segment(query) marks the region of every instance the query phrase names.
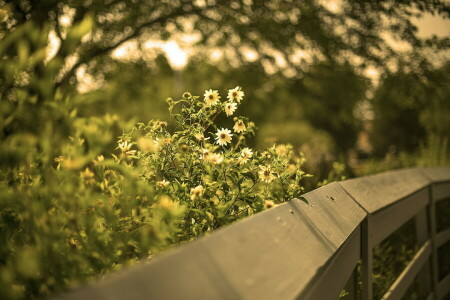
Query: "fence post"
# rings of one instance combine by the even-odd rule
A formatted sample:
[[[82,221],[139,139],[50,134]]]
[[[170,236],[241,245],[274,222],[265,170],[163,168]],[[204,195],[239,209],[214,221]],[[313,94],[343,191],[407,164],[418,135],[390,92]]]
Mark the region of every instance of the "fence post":
[[[429,239],[428,213],[427,213],[430,205],[428,205],[415,216],[416,234],[417,247],[419,248]],[[428,260],[423,266],[421,271],[417,274],[419,293],[421,299],[425,299],[431,291],[431,277],[430,261]],[[427,196],[430,200],[430,195],[427,194]]]
[[[362,239],[361,252],[361,260],[362,258],[361,267],[362,290],[361,292],[362,300],[372,300],[373,296],[373,280],[372,276],[373,264],[373,249],[371,233],[371,229],[372,218],[369,213],[362,223],[362,234],[361,241]]]
[[[348,297],[344,297],[344,299],[348,299],[355,300],[359,299],[361,297],[358,297],[358,266],[356,266],[351,275],[345,287],[346,292],[348,293]]]
[[[429,188],[429,196],[430,200],[429,211],[430,230],[431,242],[431,280],[433,295],[433,299],[435,300],[439,299],[438,290],[438,260],[436,244],[436,210],[435,205],[434,188],[434,184],[432,183]]]

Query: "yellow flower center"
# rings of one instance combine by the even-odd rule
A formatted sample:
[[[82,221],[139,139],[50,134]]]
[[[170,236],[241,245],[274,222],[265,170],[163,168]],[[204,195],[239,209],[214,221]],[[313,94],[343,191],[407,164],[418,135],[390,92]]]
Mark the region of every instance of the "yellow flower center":
[[[236,98],[238,94],[237,93],[235,90],[232,94],[233,97]]]
[[[226,134],[222,133],[220,136],[221,139],[225,139],[226,138]]]

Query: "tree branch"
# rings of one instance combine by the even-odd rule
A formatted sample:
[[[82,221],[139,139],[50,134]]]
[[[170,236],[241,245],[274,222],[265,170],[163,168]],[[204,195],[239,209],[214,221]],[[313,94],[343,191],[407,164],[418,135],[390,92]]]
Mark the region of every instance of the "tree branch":
[[[144,23],[136,27],[134,31],[130,34],[122,39],[111,45],[103,48],[98,48],[91,52],[85,57],[80,57],[77,63],[69,70],[66,73],[61,79],[60,81],[56,82],[56,87],[60,86],[67,82],[75,73],[76,69],[82,65],[91,61],[95,58],[101,55],[106,54],[120,46],[126,42],[131,40],[139,36],[142,32],[144,30],[158,23],[163,24],[169,20],[169,19],[182,16],[186,16],[198,13],[208,9],[215,8],[217,5],[210,6],[191,10],[192,11],[187,12],[181,8],[179,8],[171,13],[157,18],[153,20]]]

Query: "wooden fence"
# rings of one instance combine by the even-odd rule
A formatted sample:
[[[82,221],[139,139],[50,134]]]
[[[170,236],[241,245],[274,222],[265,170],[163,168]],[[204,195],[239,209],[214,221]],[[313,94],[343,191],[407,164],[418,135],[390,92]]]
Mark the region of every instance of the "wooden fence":
[[[73,291],[57,299],[65,299],[250,299],[337,299],[344,286],[354,295],[361,299],[372,299],[372,278],[373,248],[410,219],[414,218],[419,251],[381,299],[400,299],[416,277],[422,299],[443,299],[450,291],[450,273],[439,281],[438,248],[450,241],[450,228],[436,233],[436,202],[450,198],[450,168],[419,168],[389,172],[330,184],[303,195],[307,202],[296,199],[226,227],[198,240],[163,254],[150,263],[144,263],[113,275],[93,285]],[[361,293],[356,293],[355,269],[361,260],[360,276],[362,283]]]

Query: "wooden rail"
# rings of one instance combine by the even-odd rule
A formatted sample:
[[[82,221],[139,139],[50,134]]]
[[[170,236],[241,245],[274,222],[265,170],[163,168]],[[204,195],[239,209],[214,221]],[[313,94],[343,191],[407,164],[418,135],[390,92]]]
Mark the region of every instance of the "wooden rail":
[[[351,290],[356,290],[355,268],[361,260],[362,289],[359,298],[366,300],[372,299],[372,249],[411,218],[416,219],[416,233],[419,249],[408,265],[382,298],[384,300],[401,299],[408,287],[417,277],[422,299],[442,300],[450,291],[450,273],[439,281],[438,270],[437,248],[450,241],[450,228],[436,233],[436,202],[450,198],[450,168],[418,168],[389,172],[330,184],[303,195],[307,202],[296,199],[226,227],[198,240],[163,254],[150,263],[145,263],[113,275],[93,285],[75,290],[56,299],[77,299],[254,299],[337,299],[344,286]]]

